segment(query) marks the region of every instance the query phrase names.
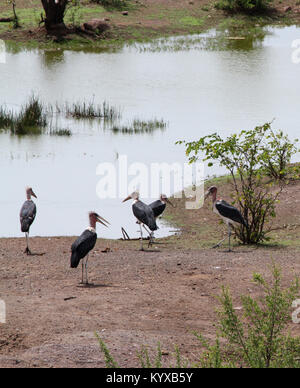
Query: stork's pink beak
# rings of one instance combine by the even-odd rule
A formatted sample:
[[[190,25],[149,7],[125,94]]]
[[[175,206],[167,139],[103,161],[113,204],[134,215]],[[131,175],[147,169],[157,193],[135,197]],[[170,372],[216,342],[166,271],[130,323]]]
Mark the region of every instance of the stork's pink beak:
[[[110,223],[102,217],[98,215],[97,218],[97,222],[100,223],[105,226],[108,227],[108,225],[111,225],[110,224]],[[108,224],[107,226],[106,224],[107,224]]]
[[[210,190],[208,190],[205,195],[204,200],[206,200],[211,194]]]
[[[123,202],[123,203],[131,199],[131,196],[129,196],[121,202]]]

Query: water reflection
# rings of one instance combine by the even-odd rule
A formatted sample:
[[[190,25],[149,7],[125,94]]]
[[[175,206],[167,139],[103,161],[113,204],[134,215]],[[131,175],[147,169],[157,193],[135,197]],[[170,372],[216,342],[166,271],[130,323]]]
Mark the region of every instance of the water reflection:
[[[65,59],[65,54],[64,50],[48,50],[40,51],[40,55],[41,61],[42,66],[51,69],[59,64],[60,64],[64,63]]]
[[[6,188],[1,194],[1,211],[0,236],[20,236],[18,216],[19,209],[24,199],[24,187],[29,184],[37,188],[38,202],[38,217],[31,231],[35,235],[77,235],[86,226],[87,212],[94,209],[111,222],[112,227],[99,234],[105,237],[120,238],[122,225],[132,235],[136,235],[137,228],[132,215],[130,205],[122,206],[120,198],[101,201],[96,194],[96,187],[100,177],[95,174],[98,164],[103,162],[116,163],[116,155],[128,155],[128,163],[141,162],[148,166],[152,163],[182,163],[186,161],[184,149],[174,145],[178,139],[192,140],[209,133],[217,131],[224,136],[242,129],[249,129],[276,118],[273,128],[281,128],[289,133],[290,138],[298,137],[299,127],[296,115],[300,93],[299,67],[291,63],[291,42],[300,35],[296,26],[284,29],[270,28],[264,37],[246,37],[242,39],[227,39],[232,37],[241,38],[240,32],[228,31],[223,44],[216,49],[208,44],[220,32],[212,31],[207,34],[193,37],[194,41],[189,50],[182,49],[188,44],[185,36],[164,41],[171,49],[155,51],[155,47],[142,45],[127,47],[113,53],[89,53],[65,51],[49,53],[37,50],[15,52],[8,50],[6,65],[0,65],[0,104],[7,103],[9,107],[21,106],[32,92],[40,96],[45,103],[88,101],[92,98],[100,102],[107,101],[123,109],[122,126],[136,117],[146,121],[155,117],[164,119],[170,125],[163,131],[159,130],[142,136],[115,134],[100,121],[75,121],[61,116],[53,117],[53,125],[70,129],[74,135],[69,138],[44,136],[19,138],[0,133],[0,161],[1,185]],[[170,228],[161,226],[160,235],[168,235]],[[218,174],[223,172],[217,166],[206,173]],[[142,198],[147,202],[157,198]],[[175,40],[175,51],[171,48]]]

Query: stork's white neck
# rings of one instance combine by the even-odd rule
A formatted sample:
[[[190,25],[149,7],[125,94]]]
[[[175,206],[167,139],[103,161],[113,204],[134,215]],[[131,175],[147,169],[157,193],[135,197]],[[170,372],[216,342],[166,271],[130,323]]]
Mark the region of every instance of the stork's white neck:
[[[89,227],[85,230],[88,230],[93,233],[96,233],[96,228],[89,226],[91,227]]]
[[[135,204],[140,200],[137,199],[133,199],[133,204]]]

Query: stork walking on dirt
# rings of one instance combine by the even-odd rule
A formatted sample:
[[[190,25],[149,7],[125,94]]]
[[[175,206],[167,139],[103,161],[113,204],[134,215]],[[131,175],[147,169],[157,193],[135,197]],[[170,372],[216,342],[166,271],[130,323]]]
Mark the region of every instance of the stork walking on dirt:
[[[138,222],[140,226],[141,246],[140,250],[144,251],[143,246],[143,237],[142,226],[148,232],[145,226],[147,226],[150,230],[150,236],[149,245],[152,245],[153,239],[153,232],[158,229],[153,211],[150,206],[146,204],[139,200],[139,192],[134,192],[122,201],[124,202],[133,199],[132,211]]]
[[[240,224],[246,227],[248,226],[247,223],[238,209],[223,200],[217,200],[217,187],[213,186],[210,187],[205,196],[205,200],[210,196],[212,197],[213,207],[213,211],[217,214],[223,219],[226,224],[228,228],[229,252],[231,251],[231,235],[232,231],[231,228],[238,224]],[[222,240],[216,245],[213,247],[215,248],[219,247],[227,237]]]
[[[24,252],[28,255],[32,255],[32,254],[29,248],[29,236],[30,228],[35,219],[37,211],[36,205],[35,204],[31,199],[32,196],[36,198],[37,198],[31,187],[27,187],[26,190],[26,195],[27,199],[23,205],[21,209],[20,214],[21,232],[25,233],[27,246]]]
[[[82,279],[81,284],[85,285],[89,285],[88,280],[88,270],[87,272],[88,264],[88,260],[90,251],[95,247],[97,239],[96,226],[96,222],[100,223],[105,226],[110,223],[94,212],[90,212],[89,217],[90,225],[72,245],[71,250],[72,254],[71,255],[71,268],[77,268],[82,259]],[[84,282],[84,270],[85,269],[86,278]]]

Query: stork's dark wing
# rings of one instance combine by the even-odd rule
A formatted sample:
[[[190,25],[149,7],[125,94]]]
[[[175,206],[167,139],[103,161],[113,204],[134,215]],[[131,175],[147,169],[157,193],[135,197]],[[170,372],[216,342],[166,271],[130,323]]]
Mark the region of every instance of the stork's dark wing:
[[[154,214],[150,206],[140,201],[138,201],[131,207],[133,208],[133,212],[136,218],[142,223],[148,226],[151,231],[154,231],[158,229],[154,215]]]
[[[23,205],[21,209],[20,214],[21,231],[25,233],[28,232],[36,216],[37,211],[36,206],[34,202],[30,200],[27,200]]]
[[[233,221],[241,224],[245,226],[247,226],[246,222],[243,217],[239,210],[233,206],[227,203],[227,202],[223,200],[221,201],[217,201],[215,206],[221,216],[225,217]]]
[[[159,217],[164,211],[166,207],[166,204],[159,200],[157,200],[149,205],[153,212],[155,217]]]
[[[71,268],[77,268],[81,259],[83,258],[95,247],[97,239],[97,234],[89,230],[85,230],[82,234],[72,245],[71,249],[72,253],[71,258]]]

